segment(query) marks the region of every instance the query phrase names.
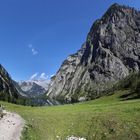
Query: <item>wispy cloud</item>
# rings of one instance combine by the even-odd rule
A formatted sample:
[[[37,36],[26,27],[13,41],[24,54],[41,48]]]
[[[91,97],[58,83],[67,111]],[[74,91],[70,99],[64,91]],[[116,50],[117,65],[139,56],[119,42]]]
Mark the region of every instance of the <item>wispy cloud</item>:
[[[43,72],[42,74],[41,72],[40,78],[43,79],[48,79],[50,77]]]
[[[35,73],[31,76],[29,80],[48,80],[49,81],[53,75],[48,75],[44,72],[40,73],[42,74],[36,73]]]
[[[30,78],[30,80],[32,80],[36,78],[37,78],[38,74],[39,73],[37,73],[33,74]]]
[[[39,54],[38,53],[38,51],[33,48],[31,50],[33,55]]]
[[[31,51],[33,55],[37,55],[38,53],[38,51],[34,48],[32,44],[29,44],[28,47]]]
[[[56,74],[52,74],[52,75],[49,76],[52,77]]]

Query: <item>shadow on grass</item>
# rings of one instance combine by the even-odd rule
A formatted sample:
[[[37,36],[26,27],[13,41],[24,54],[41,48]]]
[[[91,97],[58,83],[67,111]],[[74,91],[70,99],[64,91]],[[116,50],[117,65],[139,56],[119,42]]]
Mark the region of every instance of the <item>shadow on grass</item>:
[[[124,94],[120,96],[120,99],[123,101],[127,100],[140,99],[140,93],[133,92],[129,91],[129,92]]]

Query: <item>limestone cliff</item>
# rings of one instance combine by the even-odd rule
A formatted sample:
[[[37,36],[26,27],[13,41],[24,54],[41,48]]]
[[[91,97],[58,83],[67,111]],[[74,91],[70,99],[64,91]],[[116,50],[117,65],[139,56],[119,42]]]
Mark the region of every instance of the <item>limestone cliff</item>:
[[[52,79],[47,95],[54,98],[61,98],[71,100],[73,99],[78,100],[83,100],[91,98],[89,97],[96,98],[103,95],[101,91],[111,87],[114,83],[128,75],[133,71],[140,71],[140,12],[132,8],[115,4],[114,3],[107,11],[102,18],[96,21],[91,28],[86,40],[81,49],[76,53],[70,56],[65,60],[56,74]]]

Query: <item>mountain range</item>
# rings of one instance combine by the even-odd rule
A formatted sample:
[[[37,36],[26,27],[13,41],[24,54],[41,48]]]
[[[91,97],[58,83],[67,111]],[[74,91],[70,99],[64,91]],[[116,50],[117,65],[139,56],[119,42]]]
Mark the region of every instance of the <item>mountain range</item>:
[[[94,22],[87,36],[86,40],[83,44],[80,50],[73,54],[67,57],[62,64],[60,68],[56,74],[52,77],[50,82],[41,80],[22,81],[15,84],[9,75],[4,68],[0,64],[0,99],[5,99],[9,101],[16,100],[20,97],[26,96],[33,97],[37,96],[42,95],[48,98],[48,102],[51,100],[55,100],[67,102],[75,102],[89,100],[97,98],[105,95],[107,90],[113,88],[117,82],[123,79],[133,73],[140,71],[140,12],[132,8],[126,6],[122,6],[116,3],[112,5],[102,17]]]
[[[22,81],[18,82],[18,84],[22,90],[23,91],[29,96],[32,97],[38,96],[43,94],[46,93],[46,92],[48,88],[49,81],[45,79],[32,79],[34,80]]]

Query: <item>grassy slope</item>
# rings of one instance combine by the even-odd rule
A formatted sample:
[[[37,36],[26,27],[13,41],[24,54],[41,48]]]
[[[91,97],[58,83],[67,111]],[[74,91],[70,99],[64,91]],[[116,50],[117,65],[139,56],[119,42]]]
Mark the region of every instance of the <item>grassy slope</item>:
[[[87,138],[87,140],[117,140],[140,139],[140,100],[120,101],[119,96],[127,92],[128,91],[120,91],[114,95],[106,97],[101,98],[96,100],[78,104],[70,105],[59,106],[49,107],[28,107],[15,105],[3,102],[1,102],[8,110],[16,112],[22,116],[27,122],[28,126],[27,130],[24,132],[24,136],[23,140],[58,140],[60,138],[65,140],[67,136],[71,136],[72,135]]]

